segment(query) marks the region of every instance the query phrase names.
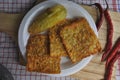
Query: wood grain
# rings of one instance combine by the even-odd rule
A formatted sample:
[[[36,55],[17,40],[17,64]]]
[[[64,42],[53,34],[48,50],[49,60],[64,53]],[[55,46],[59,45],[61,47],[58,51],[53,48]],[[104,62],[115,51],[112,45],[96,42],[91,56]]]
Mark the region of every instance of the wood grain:
[[[98,53],[100,54],[94,56],[94,57],[88,65],[80,71],[70,76],[71,77],[75,78],[79,80],[102,80],[104,78],[105,68],[105,62],[101,62],[100,59],[101,61],[101,57],[102,53]],[[17,38],[19,26],[22,19],[24,15],[22,14],[14,14],[0,13],[0,30],[1,32],[5,32],[10,35],[17,41]],[[120,13],[109,11],[111,16],[114,27],[114,32],[113,43],[118,39],[116,38],[120,37],[120,30],[119,32],[120,28]],[[98,33],[99,33],[99,36],[98,37],[100,41],[102,48],[104,48],[106,41],[106,37],[107,25],[105,19],[104,21],[101,28],[100,29]],[[88,6],[82,5],[82,7],[84,7],[91,15],[94,19],[95,21],[97,16],[96,12],[97,12],[95,8]],[[114,75],[113,73],[112,80],[116,80],[115,77],[116,63],[113,70]],[[21,60],[23,64],[24,62],[24,61],[20,56],[20,62]]]

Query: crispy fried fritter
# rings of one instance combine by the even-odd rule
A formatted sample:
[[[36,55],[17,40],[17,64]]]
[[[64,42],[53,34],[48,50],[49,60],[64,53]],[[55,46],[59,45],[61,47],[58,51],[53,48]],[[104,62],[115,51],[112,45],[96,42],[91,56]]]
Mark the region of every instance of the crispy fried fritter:
[[[40,55],[44,55],[49,53],[49,51],[48,46],[49,48],[48,43],[48,36],[46,35],[37,34],[37,35],[30,36],[29,41],[28,39],[28,43],[26,49],[27,55],[38,55],[39,56]],[[28,54],[28,53],[29,53],[30,54]]]
[[[27,64],[28,62],[27,66],[27,70],[29,71],[33,71],[45,73],[49,73],[56,74],[60,73],[60,57],[50,57],[49,55],[46,55],[42,56],[28,56],[28,60]]]
[[[57,25],[51,28],[49,32],[50,46],[50,56],[60,56],[58,57],[63,56],[67,56],[66,50],[65,49],[63,45],[59,35],[58,34],[58,29],[64,25],[68,24],[70,21],[69,20],[65,20],[61,22]]]
[[[91,28],[89,24],[85,18],[79,18],[81,19],[77,19],[72,22],[72,23],[61,28],[60,33],[61,39],[62,37],[62,41],[68,53],[70,58],[72,61],[73,62],[77,62],[88,56],[93,55],[91,54],[95,54],[101,50],[101,47],[99,42],[95,34]]]
[[[46,73],[51,73],[55,74],[56,73],[60,73],[60,57],[51,57],[49,53],[48,37],[47,35],[42,35],[38,34],[38,35],[31,36],[28,41],[27,48],[26,46],[27,61],[27,67],[26,67],[28,71],[32,71]]]

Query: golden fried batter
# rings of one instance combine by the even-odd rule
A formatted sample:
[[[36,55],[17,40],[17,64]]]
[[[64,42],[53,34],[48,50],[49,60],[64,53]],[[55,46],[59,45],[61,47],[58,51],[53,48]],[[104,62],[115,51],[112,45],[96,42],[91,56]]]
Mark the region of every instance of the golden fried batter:
[[[65,20],[61,22],[57,25],[51,28],[49,32],[50,46],[50,56],[60,56],[58,57],[63,56],[67,56],[67,54],[65,49],[62,43],[59,35],[58,34],[58,29],[64,25],[68,24],[70,21],[69,20]]]
[[[51,57],[49,53],[48,37],[47,35],[42,35],[38,34],[38,35],[31,36],[28,41],[27,48],[26,46],[27,61],[27,67],[26,67],[28,71],[33,71],[45,73],[51,73],[55,74],[56,73],[60,73],[60,57]]]
[[[28,60],[27,64],[28,62],[27,66],[27,70],[29,71],[33,71],[45,73],[48,73],[51,74],[49,73],[56,74],[60,73],[60,57],[51,57],[48,55],[44,56],[46,55],[42,56],[28,56]]]
[[[28,41],[28,43],[26,49],[27,55],[38,55],[39,56],[40,55],[44,55],[49,53],[48,46],[48,36],[47,35],[43,35],[40,34],[31,36],[30,37]],[[28,53],[29,53],[30,54],[28,54]]]
[[[68,53],[70,58],[72,61],[73,62],[77,62],[88,56],[93,55],[91,54],[95,54],[101,50],[101,47],[99,42],[95,34],[89,25],[89,24],[85,18],[79,18],[81,19],[77,19],[72,22],[72,23],[61,28],[60,33],[60,35],[62,39],[62,41]]]

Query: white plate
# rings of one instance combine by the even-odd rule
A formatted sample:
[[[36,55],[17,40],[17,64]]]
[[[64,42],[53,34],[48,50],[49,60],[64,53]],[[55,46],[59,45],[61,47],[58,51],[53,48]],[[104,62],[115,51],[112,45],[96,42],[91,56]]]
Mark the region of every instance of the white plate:
[[[47,8],[53,6],[51,5],[59,4],[63,5],[67,10],[67,18],[72,18],[78,16],[82,16],[86,18],[89,23],[91,27],[94,31],[97,36],[98,36],[97,30],[94,22],[92,18],[84,8],[83,8],[79,5],[70,1],[58,0],[48,0],[50,1],[46,1],[37,5],[30,10],[25,16],[22,21],[20,25],[18,38],[19,42],[19,47],[22,54],[25,60],[26,60],[26,47],[27,41],[29,37],[28,28],[30,24],[37,15],[41,13],[39,12],[41,12]],[[90,56],[75,64],[71,63],[71,61],[67,58],[66,57],[62,57],[61,64],[61,73],[59,74],[44,74],[47,75],[54,76],[58,77],[71,75],[72,74],[80,70],[84,67],[89,63],[93,56]]]

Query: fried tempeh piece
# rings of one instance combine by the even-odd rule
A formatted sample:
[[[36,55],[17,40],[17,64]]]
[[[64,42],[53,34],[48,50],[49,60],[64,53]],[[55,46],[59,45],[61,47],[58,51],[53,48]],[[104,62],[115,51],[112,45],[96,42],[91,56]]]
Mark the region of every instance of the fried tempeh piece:
[[[27,70],[31,71],[35,71],[45,73],[50,73],[48,74],[52,73],[50,74],[56,74],[60,73],[60,57],[51,57],[48,55],[44,56],[46,55],[42,56],[28,56],[28,63],[30,64],[27,64]]]
[[[65,49],[63,45],[59,35],[58,34],[58,29],[63,26],[69,23],[71,21],[69,20],[65,19],[67,20],[65,20],[61,22],[57,25],[51,28],[50,28],[49,32],[50,46],[50,56],[56,56],[60,57],[61,56],[67,56],[66,50]]]
[[[34,35],[29,38],[28,43],[26,48],[27,60],[27,67],[26,67],[28,71],[32,71],[46,73],[51,73],[55,74],[60,73],[60,57],[51,57],[49,53],[48,37],[48,35],[44,35],[38,34],[39,35]]]
[[[48,55],[49,51],[49,50],[48,46],[49,48],[48,40],[48,36],[46,35],[37,34],[37,35],[30,36],[29,41],[28,39],[28,43],[26,49],[27,55],[39,55],[37,56],[42,55]]]
[[[70,58],[72,61],[73,62],[77,62],[88,56],[90,56],[90,55],[98,53],[100,50],[101,52],[101,46],[98,39],[97,38],[95,34],[91,28],[89,24],[85,18],[81,18],[74,20],[72,23],[61,28],[60,32],[60,36],[62,39],[62,41],[68,53]]]

